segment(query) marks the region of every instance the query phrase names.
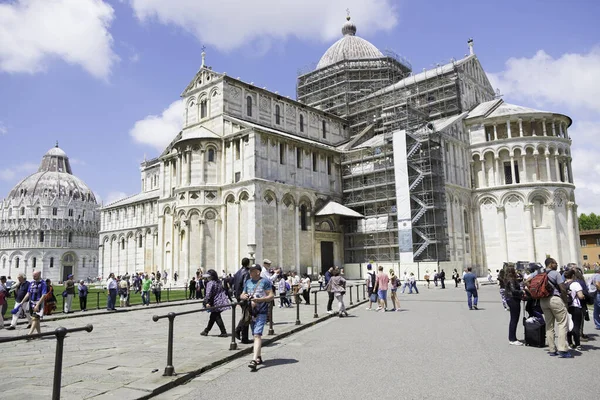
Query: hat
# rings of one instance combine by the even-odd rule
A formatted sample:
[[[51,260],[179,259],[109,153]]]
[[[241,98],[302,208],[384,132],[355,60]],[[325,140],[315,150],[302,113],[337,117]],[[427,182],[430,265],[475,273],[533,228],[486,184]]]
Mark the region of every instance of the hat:
[[[210,274],[206,273],[200,276],[203,278],[210,278],[211,276]]]
[[[73,278],[73,276],[74,275],[70,274],[66,277],[69,279]]]
[[[254,264],[249,267],[249,270],[258,270],[259,272],[262,271],[262,267],[256,264]]]
[[[265,264],[272,264],[272,262],[268,259],[264,259],[263,262]]]
[[[372,265],[370,264],[371,263],[367,264],[367,269],[370,270],[372,269]]]

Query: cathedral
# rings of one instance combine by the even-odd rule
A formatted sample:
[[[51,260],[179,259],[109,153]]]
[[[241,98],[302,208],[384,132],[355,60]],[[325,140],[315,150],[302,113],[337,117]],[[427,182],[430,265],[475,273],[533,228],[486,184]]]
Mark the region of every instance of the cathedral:
[[[509,104],[497,96],[474,52],[473,41],[469,39],[469,55],[434,68],[415,73],[408,62],[396,54],[382,51],[357,35],[357,27],[348,17],[342,28],[342,37],[327,50],[314,69],[299,74],[295,100],[213,70],[202,55],[202,64],[181,95],[184,101],[184,122],[181,130],[158,157],[141,163],[141,192],[102,207],[99,246],[99,274],[105,278],[110,272],[163,271],[187,280],[200,268],[234,273],[243,257],[272,260],[274,266],[314,275],[334,265],[343,266],[348,277],[359,278],[364,265],[370,263],[423,275],[429,270],[473,267],[477,272],[501,268],[504,262],[542,261],[549,253],[562,264],[579,260],[577,217],[571,161],[569,127],[573,121],[566,115]]]

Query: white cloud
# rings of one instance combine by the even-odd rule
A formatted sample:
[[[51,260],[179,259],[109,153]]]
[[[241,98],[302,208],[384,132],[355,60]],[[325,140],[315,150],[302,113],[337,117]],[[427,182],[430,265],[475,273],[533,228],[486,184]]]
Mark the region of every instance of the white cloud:
[[[98,202],[102,202],[103,200],[104,205],[107,205],[122,199],[129,196],[127,193],[120,191],[112,191],[107,194],[107,195],[105,199],[96,196]]]
[[[565,106],[572,110],[582,107],[595,112],[600,112],[600,47],[596,47],[589,52],[581,54],[564,54],[556,59],[547,54],[544,50],[539,50],[532,58],[511,58],[506,62],[504,71],[494,74],[488,74],[493,86],[499,88],[504,95],[518,100],[531,101],[537,106],[550,105]]]
[[[22,179],[38,170],[38,164],[30,162],[25,163],[15,167],[9,168],[0,169],[0,180],[9,182],[11,181],[15,181],[18,179]]]
[[[344,21],[345,9],[349,8],[358,28],[358,34],[363,35],[392,28],[397,24],[396,8],[393,0],[309,0],[297,1],[263,0],[246,1],[232,0],[221,0],[215,5],[196,0],[129,0],[137,18],[142,21],[156,20],[163,24],[177,26],[192,34],[202,43],[227,51],[246,45],[264,52],[272,42],[293,36],[300,39],[328,41],[341,36],[340,31]]]
[[[571,149],[573,173],[576,189],[576,199],[579,206],[579,213],[600,212],[597,199],[600,194],[600,165],[597,161],[600,153],[600,84],[600,47],[596,47],[589,52],[579,54],[575,53],[565,54],[557,58],[553,58],[541,49],[530,58],[511,58],[506,62],[504,71],[488,75],[494,87],[498,87],[505,96],[505,100],[513,102],[523,102],[525,106],[533,106],[555,112],[567,114],[573,119],[573,124],[568,131],[573,141]]]
[[[7,134],[8,133],[8,129],[7,128],[3,123],[4,122],[0,121],[0,136],[3,135]]]
[[[171,104],[163,111],[161,115],[150,115],[141,120],[136,122],[133,127],[129,132],[136,142],[150,145],[161,151],[171,142],[177,133],[181,130],[183,122],[183,104],[182,100],[177,100]]]
[[[113,40],[109,28],[114,18],[114,9],[102,0],[18,0],[0,5],[0,71],[12,73],[34,73],[45,70],[46,64],[53,58],[59,58],[71,64],[79,65],[95,77],[106,79],[109,75],[112,66],[118,59],[112,48]]]

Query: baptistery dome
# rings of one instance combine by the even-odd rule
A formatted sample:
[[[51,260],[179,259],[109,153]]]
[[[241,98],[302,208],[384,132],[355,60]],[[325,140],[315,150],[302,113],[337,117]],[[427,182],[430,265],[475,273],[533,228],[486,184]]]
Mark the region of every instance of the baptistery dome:
[[[344,60],[371,59],[384,57],[381,51],[368,41],[355,35],[357,30],[355,25],[351,21],[348,15],[347,21],[342,28],[342,33],[344,36],[332,45],[321,58],[316,69],[320,69]]]
[[[72,198],[77,201],[86,201],[96,203],[96,201],[93,193],[82,180],[73,175],[68,156],[57,146],[49,150],[43,157],[37,172],[25,178],[14,187],[8,195],[7,200],[11,200],[21,198],[30,198],[39,196],[47,198],[61,197],[67,197]]]
[[[68,155],[57,145],[44,155],[37,171],[19,182],[0,203],[0,275],[12,275],[14,279],[18,273],[24,273],[30,278],[33,270],[42,270],[42,277],[62,282],[68,275],[73,274],[77,280],[97,276],[97,258],[99,223],[98,205],[91,189],[80,179],[73,175]]]

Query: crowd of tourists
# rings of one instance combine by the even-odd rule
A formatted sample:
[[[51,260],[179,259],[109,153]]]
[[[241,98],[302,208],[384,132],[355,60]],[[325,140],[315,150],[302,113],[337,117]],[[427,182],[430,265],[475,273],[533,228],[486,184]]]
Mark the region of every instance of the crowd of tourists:
[[[527,316],[524,320],[525,332],[525,344],[543,347],[547,338],[549,350],[548,355],[563,358],[573,358],[571,350],[582,351],[581,341],[587,341],[587,336],[584,332],[585,321],[593,320],[596,330],[600,330],[600,267],[596,266],[594,274],[586,281],[584,271],[575,264],[571,264],[559,269],[556,260],[547,257],[544,266],[532,262],[527,270],[518,271],[512,266],[499,271],[498,278],[501,299],[505,310],[510,311],[509,334],[509,344],[519,346],[524,344],[516,338],[516,332],[522,306]],[[593,305],[593,319],[589,316],[588,306]]]

